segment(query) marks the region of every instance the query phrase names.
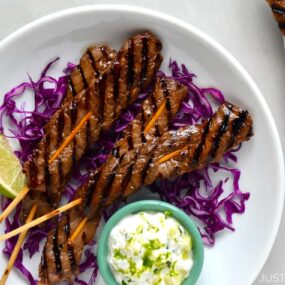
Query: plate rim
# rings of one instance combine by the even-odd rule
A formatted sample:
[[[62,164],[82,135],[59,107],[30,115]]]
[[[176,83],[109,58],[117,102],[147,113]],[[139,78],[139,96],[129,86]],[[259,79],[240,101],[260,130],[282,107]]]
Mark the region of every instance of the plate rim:
[[[265,113],[269,123],[272,129],[272,133],[275,145],[276,152],[279,158],[277,161],[278,166],[279,188],[278,186],[279,203],[276,210],[277,219],[275,219],[270,238],[268,241],[268,245],[261,256],[254,269],[247,279],[248,279],[248,284],[252,284],[256,279],[261,271],[271,252],[277,236],[282,217],[284,203],[285,189],[285,181],[284,160],[283,151],[280,138],[276,124],[267,102],[256,84],[248,72],[234,56],[225,48],[213,38],[198,28],[187,22],[174,16],[155,10],[134,5],[116,4],[91,4],[60,10],[41,17],[27,24],[13,32],[0,41],[0,56],[5,47],[10,44],[20,36],[30,32],[34,29],[49,23],[51,21],[67,16],[88,12],[112,12],[110,11],[126,12],[150,16],[164,21],[183,29],[214,49],[215,53],[226,60],[229,64],[235,68],[247,83],[255,96],[260,103],[262,108]]]

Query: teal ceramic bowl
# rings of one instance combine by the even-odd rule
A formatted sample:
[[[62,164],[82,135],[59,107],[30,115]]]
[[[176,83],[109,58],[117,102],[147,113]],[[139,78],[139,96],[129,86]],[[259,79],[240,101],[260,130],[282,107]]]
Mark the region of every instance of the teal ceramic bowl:
[[[119,285],[114,278],[107,259],[109,250],[108,246],[109,240],[109,236],[111,231],[125,216],[143,211],[149,211],[162,212],[169,211],[173,212],[173,217],[177,219],[184,227],[188,231],[192,238],[193,250],[193,259],[194,263],[188,278],[184,280],[183,285],[194,285],[196,282],[201,272],[203,264],[204,256],[204,249],[202,240],[200,235],[195,224],[188,215],[176,207],[170,204],[161,201],[153,200],[144,200],[138,202],[132,203],[122,208],[115,213],[105,225],[102,232],[99,240],[97,253],[99,269],[102,276],[105,281],[107,285]]]

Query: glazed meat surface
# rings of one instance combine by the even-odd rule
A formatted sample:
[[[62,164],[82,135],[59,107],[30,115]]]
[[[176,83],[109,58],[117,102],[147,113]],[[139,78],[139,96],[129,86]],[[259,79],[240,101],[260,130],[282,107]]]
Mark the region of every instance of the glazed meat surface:
[[[45,128],[45,133],[31,157],[24,165],[24,170],[26,174],[30,190],[24,201],[22,216],[26,217],[34,203],[42,204],[36,215],[41,215],[58,206],[66,182],[70,175],[72,170],[82,157],[95,143],[100,137],[102,133],[109,131],[112,125],[126,107],[136,101],[139,93],[152,83],[163,58],[160,53],[162,46],[158,39],[149,32],[133,36],[125,42],[118,54],[106,46],[89,48],[82,57],[78,66],[74,68],[70,76],[68,93],[62,107],[53,116]],[[79,130],[70,144],[49,164],[49,160],[83,118],[91,112],[91,116]]]
[[[83,198],[83,203],[66,214],[55,229],[49,233],[44,249],[40,271],[41,284],[54,284],[65,279],[71,283],[78,272],[78,266],[84,246],[93,239],[103,210],[109,206],[120,197],[126,197],[138,190],[141,186],[150,184],[160,178],[168,178],[180,175],[187,172],[202,168],[208,164],[220,161],[225,153],[242,142],[247,140],[253,135],[252,128],[253,123],[251,117],[247,111],[229,103],[223,104],[211,118],[199,124],[189,126],[175,130],[167,131],[169,123],[162,126],[163,120],[158,120],[148,133],[144,132],[144,122],[148,122],[155,113],[154,109],[149,108],[149,99],[144,104],[143,113],[138,116],[126,131],[124,137],[116,143],[106,163],[99,169],[90,173],[88,180],[77,190],[74,200],[79,197]],[[84,228],[72,244],[66,242],[85,216],[88,220]],[[165,107],[162,117],[168,118],[169,113]],[[142,121],[142,116],[146,117],[151,113],[148,119]],[[156,131],[161,128],[161,132]]]
[[[180,108],[182,102],[186,96],[187,92],[187,88],[173,80],[164,78],[157,78],[155,84],[153,91],[147,96],[142,105],[142,110],[124,132],[122,139],[117,142],[106,164],[100,168],[102,170],[90,175],[87,189],[85,184],[77,190],[76,197],[84,197],[84,205],[82,205],[82,209],[92,215],[93,204],[102,196],[101,206],[104,207],[117,198],[120,193],[117,189],[128,183],[128,178],[131,173],[131,166],[127,163],[135,158],[134,153],[142,147],[146,148],[153,140],[154,137],[159,137],[162,133],[166,132],[172,120]],[[91,222],[91,230],[83,237],[84,241],[79,244],[75,244],[72,246],[67,244],[67,240],[72,232],[77,228],[80,219],[75,219],[75,216],[82,217],[80,207],[66,215],[61,221],[56,230],[50,233],[44,249],[40,271],[43,284],[53,284],[63,280],[72,281],[77,272],[81,256],[81,251],[86,242],[92,240],[94,232],[99,218]],[[143,131],[153,116],[164,103],[165,107],[161,113],[160,118],[147,134]],[[92,190],[96,188],[97,194],[94,196]],[[150,149],[147,150],[149,153],[154,145],[150,144]],[[54,244],[55,235],[57,240],[57,245]],[[103,193],[107,190],[108,195]],[[101,189],[100,194],[97,190]],[[94,209],[96,212],[99,208]],[[69,229],[67,234],[66,228]]]

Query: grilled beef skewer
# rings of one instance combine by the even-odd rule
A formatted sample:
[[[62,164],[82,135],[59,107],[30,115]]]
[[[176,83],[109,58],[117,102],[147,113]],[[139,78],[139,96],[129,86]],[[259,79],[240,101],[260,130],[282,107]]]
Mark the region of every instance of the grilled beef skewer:
[[[44,136],[39,142],[37,147],[33,152],[31,157],[24,165],[24,172],[26,173],[30,190],[24,200],[22,214],[22,220],[25,220],[30,211],[31,207],[36,203],[40,203],[41,207],[37,211],[37,215],[40,216],[48,212],[54,207],[56,207],[61,196],[59,188],[62,188],[64,181],[58,180],[67,177],[69,170],[73,167],[73,163],[79,159],[84,150],[81,146],[81,153],[73,154],[73,148],[76,153],[75,147],[77,144],[77,138],[68,146],[58,158],[50,166],[48,161],[51,156],[60,146],[73,129],[91,109],[96,113],[96,109],[99,103],[97,87],[99,78],[110,72],[114,65],[117,56],[117,52],[105,46],[89,48],[80,60],[82,67],[76,66],[69,77],[69,85],[66,96],[60,109],[55,113],[47,124],[44,129]],[[85,126],[77,136],[81,136],[85,129],[89,139],[85,148],[91,146],[90,143],[99,135],[96,126],[98,119],[93,115]],[[86,58],[86,54],[93,58],[92,61],[97,63],[93,68],[93,77],[90,76],[90,68],[82,58]],[[89,75],[84,81],[90,85],[90,88],[84,89],[83,77],[77,70],[86,70],[85,73]],[[81,139],[79,143],[83,143],[86,141]]]
[[[78,190],[75,198],[82,197],[84,202],[78,207],[71,210],[60,222],[56,229],[49,233],[47,242],[44,248],[40,270],[41,284],[53,284],[63,280],[73,281],[74,275],[78,273],[78,266],[84,245],[92,240],[96,231],[103,209],[109,206],[120,196],[128,196],[138,190],[141,186],[153,183],[157,178],[168,178],[201,168],[209,164],[221,160],[223,154],[243,141],[248,140],[252,135],[252,120],[248,112],[226,102],[218,110],[212,118],[200,124],[182,128],[178,130],[165,132],[162,136],[146,135],[146,141],[137,144],[135,148],[131,147],[126,149],[126,138],[121,139],[115,146],[105,165],[90,174],[89,178]],[[72,245],[68,243],[69,236],[79,225],[83,217],[87,217],[88,221]],[[168,155],[169,159],[164,162],[160,162],[162,158]],[[136,138],[143,132],[141,127],[136,134]],[[173,158],[169,153],[178,152]]]
[[[153,80],[162,60],[160,52],[162,47],[158,39],[148,32],[134,36],[126,41],[114,59],[115,52],[104,46],[89,50],[83,55],[80,65],[75,68],[70,77],[73,93],[69,90],[67,94],[68,98],[60,110],[55,113],[46,127],[44,136],[34,151],[30,160],[25,163],[24,169],[28,179],[29,192],[24,201],[23,218],[27,215],[34,203],[42,203],[37,215],[43,215],[51,208],[56,208],[61,198],[65,183],[69,176],[74,166],[86,152],[100,137],[101,133],[110,130],[111,126],[125,108],[136,100],[139,93],[145,89]],[[49,160],[72,130],[89,112],[93,112],[90,118],[82,127],[68,146],[49,164]],[[97,67],[96,54],[99,62],[100,71],[96,72],[94,66]],[[75,92],[79,92],[74,96],[70,96]],[[87,63],[90,57],[92,62]]]
[[[105,45],[101,46],[89,47],[80,59],[79,65],[75,66],[70,74],[68,82],[68,88],[64,99],[63,104],[70,100],[78,94],[84,90],[88,89],[90,85],[93,85],[93,80],[98,80],[101,78],[112,69],[117,57],[117,52]]]
[[[112,185],[120,187],[120,184],[127,183],[127,180],[121,181],[119,175],[124,178],[126,172],[130,172],[128,155],[133,155],[134,150],[138,150],[142,146],[147,146],[149,142],[152,142],[154,137],[158,137],[163,133],[167,131],[171,121],[179,110],[182,102],[186,96],[187,92],[186,87],[171,79],[161,78],[157,78],[153,90],[143,102],[141,111],[123,133],[123,138],[117,142],[108,160],[107,165],[102,167],[106,173],[113,173],[118,165],[118,157],[124,157],[121,166],[124,164],[119,174],[117,172],[117,178]],[[73,218],[71,218],[76,211],[66,216],[59,222],[66,226],[59,226],[56,230],[51,232],[43,252],[42,274],[44,282],[52,284],[61,280],[65,280],[72,281],[75,272],[70,268],[76,269],[80,261],[80,255],[76,246],[66,245],[66,241],[77,226],[73,226],[68,223],[73,223]],[[165,107],[162,111],[159,118],[147,134],[143,132],[145,128],[154,115],[165,103]],[[79,190],[77,195],[83,194],[86,198],[86,207],[91,204],[91,191],[83,193]],[[69,247],[67,251],[58,249],[61,247],[54,246],[54,235],[58,236],[57,244],[64,244]],[[98,180],[98,187],[106,182]],[[85,239],[89,240],[92,239],[92,234]],[[112,176],[108,183],[111,187]],[[92,228],[96,228],[96,224],[92,224]],[[67,234],[66,229],[72,229]],[[93,186],[88,188],[92,190]],[[114,195],[113,199],[117,199]],[[80,220],[75,220],[76,223]],[[74,251],[78,252],[75,255]],[[51,262],[48,260],[54,260]]]

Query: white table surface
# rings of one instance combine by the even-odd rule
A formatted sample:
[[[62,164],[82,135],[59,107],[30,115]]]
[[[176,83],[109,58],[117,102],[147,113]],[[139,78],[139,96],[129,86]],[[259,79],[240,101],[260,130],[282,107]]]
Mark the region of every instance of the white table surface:
[[[109,3],[116,4],[130,4],[150,8],[164,12],[180,18],[201,29],[219,42],[235,56],[251,75],[263,94],[274,116],[279,131],[284,151],[285,147],[285,55],[282,38],[265,1],[261,0],[167,0],[115,0],[111,1],[95,0],[0,0],[0,40],[24,25],[44,15],[66,8],[89,4],[105,4]],[[285,284],[285,263],[284,259],[285,253],[285,214],[283,214],[280,230],[269,258],[254,284]],[[274,192],[274,188],[267,190]]]

